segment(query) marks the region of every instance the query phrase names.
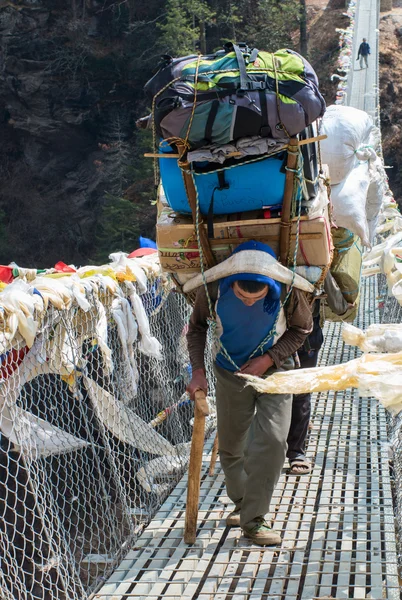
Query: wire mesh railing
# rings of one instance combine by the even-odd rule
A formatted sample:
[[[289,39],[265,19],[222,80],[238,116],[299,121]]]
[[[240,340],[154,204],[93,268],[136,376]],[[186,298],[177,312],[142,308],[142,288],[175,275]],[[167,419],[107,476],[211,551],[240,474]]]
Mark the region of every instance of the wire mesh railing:
[[[73,299],[61,307],[58,301],[63,280],[49,278],[46,289],[32,282],[18,289],[18,280],[8,286],[0,297],[0,542],[1,563],[0,597],[7,599],[36,600],[83,600],[98,588],[120,561],[180,478],[187,466],[191,436],[192,406],[185,395],[185,386],[191,375],[185,337],[190,308],[184,297],[176,293],[166,277],[151,276],[140,296],[137,284],[125,281],[108,286],[103,274],[75,281],[81,288],[79,302]],[[31,316],[18,314],[27,299],[35,299],[35,294],[41,297]],[[36,331],[28,345],[25,327]],[[6,299],[17,298],[22,301],[14,304]]]
[[[395,523],[399,548],[398,556],[399,560],[399,565],[401,565],[401,555],[402,533],[401,519],[402,511],[402,412],[396,415],[387,412],[387,425],[391,464],[391,472],[393,484]],[[378,298],[380,318],[381,322],[387,324],[402,323],[402,307],[394,296],[390,292],[386,276],[382,273],[378,275]]]

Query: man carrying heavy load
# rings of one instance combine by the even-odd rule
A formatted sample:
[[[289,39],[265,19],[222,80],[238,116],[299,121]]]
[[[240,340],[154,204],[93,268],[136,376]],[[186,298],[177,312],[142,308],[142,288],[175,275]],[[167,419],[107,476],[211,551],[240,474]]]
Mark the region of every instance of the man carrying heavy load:
[[[281,541],[279,534],[273,531],[265,519],[275,487],[285,460],[292,407],[291,389],[279,395],[259,394],[251,387],[246,387],[237,372],[267,377],[275,371],[294,368],[293,355],[301,346],[312,329],[312,314],[309,301],[305,293],[294,287],[288,296],[285,286],[266,275],[244,272],[230,275],[208,286],[208,296],[204,286],[199,289],[190,322],[187,337],[190,359],[193,371],[188,390],[193,398],[197,389],[207,391],[204,355],[211,306],[215,308],[216,328],[216,342],[214,367],[216,378],[216,397],[220,459],[225,475],[228,496],[235,503],[235,509],[227,518],[227,525],[242,527],[245,535],[258,545],[278,545]],[[275,256],[270,247],[258,242],[246,242],[237,247],[233,254],[246,250],[257,250],[261,252],[261,265],[266,255]],[[286,314],[282,304],[286,298]]]

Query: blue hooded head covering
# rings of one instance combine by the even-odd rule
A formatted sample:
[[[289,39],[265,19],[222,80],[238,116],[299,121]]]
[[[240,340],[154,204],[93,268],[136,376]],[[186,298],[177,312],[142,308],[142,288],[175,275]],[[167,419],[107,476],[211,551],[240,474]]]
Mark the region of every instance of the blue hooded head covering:
[[[273,279],[265,275],[252,273],[238,273],[222,279],[220,284],[220,288],[222,292],[226,291],[235,281],[256,281],[268,285],[268,291],[264,301],[264,311],[270,314],[274,313],[278,310],[281,294],[281,284]],[[270,246],[261,242],[253,241],[249,241],[241,244],[234,249],[232,255],[244,250],[256,250],[265,252],[276,259],[275,253]]]

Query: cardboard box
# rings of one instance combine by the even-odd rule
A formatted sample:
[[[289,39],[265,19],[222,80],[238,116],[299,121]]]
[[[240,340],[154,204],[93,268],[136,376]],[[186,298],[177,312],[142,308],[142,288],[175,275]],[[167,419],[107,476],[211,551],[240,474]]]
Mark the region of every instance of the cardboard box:
[[[200,258],[195,230],[191,217],[176,214],[168,207],[160,205],[156,231],[156,236],[161,265],[165,271],[175,273],[197,273],[200,269]],[[210,239],[211,247],[218,263],[230,256],[234,248],[245,241],[254,240],[266,243],[278,254],[279,249],[280,227],[280,218],[268,219],[255,218],[259,213],[244,213],[222,216],[215,216],[214,221],[214,238]],[[297,265],[303,265],[326,266],[330,261],[332,241],[326,208],[322,215],[311,220],[307,217],[301,217],[299,229],[299,245],[297,257]],[[293,219],[291,231],[290,256],[293,257],[296,239],[297,219]],[[206,223],[202,225],[206,229]]]

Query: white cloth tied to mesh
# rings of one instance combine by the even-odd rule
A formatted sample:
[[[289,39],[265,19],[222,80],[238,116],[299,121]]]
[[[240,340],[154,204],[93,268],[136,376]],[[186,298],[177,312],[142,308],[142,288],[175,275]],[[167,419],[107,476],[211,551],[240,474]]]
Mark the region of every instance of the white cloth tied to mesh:
[[[28,284],[22,281],[17,280],[6,287],[0,296],[0,354],[5,352],[18,332],[24,339],[28,348],[33,345],[38,326],[35,316],[36,307],[43,312],[43,301],[37,294],[33,294]]]
[[[66,432],[42,419],[35,416],[19,407],[14,405],[11,410],[8,406],[4,406],[0,416],[0,426],[1,432],[14,444],[15,449],[27,455],[30,459],[34,460],[41,457],[73,451],[88,446],[88,442]]]
[[[36,278],[37,274],[37,269],[27,268],[22,268],[17,265],[14,263],[11,264],[15,264],[14,268],[17,272],[19,278],[27,282],[32,281]]]
[[[61,310],[68,309],[75,299],[83,311],[89,310],[90,305],[85,296],[84,290],[77,279],[67,278],[56,279],[39,277],[29,284],[21,280],[16,280],[7,286],[0,296],[0,353],[4,352],[18,333],[22,336],[28,347],[32,347],[38,328],[38,321],[44,310],[48,308],[49,303]]]
[[[172,284],[170,282],[166,273],[162,272],[159,257],[157,252],[141,257],[137,257],[132,259],[128,259],[130,265],[133,260],[137,266],[142,268],[149,279],[153,279],[157,277],[160,277],[164,285],[172,288]]]
[[[107,317],[105,309],[103,305],[100,301],[96,299],[95,302],[98,314],[98,318],[95,327],[96,338],[103,357],[106,372],[110,374],[113,370],[113,366],[112,355],[111,350],[108,345],[108,338]]]
[[[127,272],[127,268],[135,278],[138,288],[140,294],[147,292],[147,278],[146,274],[141,267],[136,264],[136,259],[127,259],[128,254],[121,252],[111,254],[109,257],[112,262],[110,266],[118,273],[122,273]]]
[[[70,277],[64,277],[60,279],[48,277],[38,277],[32,282],[32,286],[40,293],[43,299],[46,310],[50,303],[59,310],[64,310],[70,308],[74,298],[74,294],[72,290],[72,286],[66,284]]]
[[[76,274],[59,278],[45,277],[38,277],[32,282],[32,286],[39,291],[47,308],[49,302],[60,310],[68,309],[75,300],[80,308],[86,312],[91,308],[90,304],[87,299],[85,293],[85,288],[80,278]]]
[[[84,376],[83,380],[89,396],[92,403],[100,420],[104,425],[117,439],[138,449],[152,454],[159,455],[174,456],[177,452],[172,444],[154,430],[152,426],[139,417],[135,412],[120,402],[110,393],[97,384],[94,380]]]
[[[12,347],[12,342],[17,334],[21,335],[28,347],[32,346],[43,313],[51,305],[60,310],[68,310],[75,303],[85,312],[90,310],[92,303],[87,296],[88,292],[98,297],[99,292],[109,292],[116,296],[122,293],[114,275],[125,274],[134,279],[139,293],[145,293],[148,288],[148,278],[161,277],[161,285],[166,286],[172,285],[162,273],[157,253],[146,257],[129,259],[125,253],[117,253],[110,256],[114,261],[109,265],[81,267],[75,274],[56,276],[53,269],[49,269],[49,275],[32,278],[37,270],[20,269],[21,277],[26,278],[29,273],[29,283],[22,279],[15,280],[0,293],[0,354]],[[148,340],[147,325],[143,319],[140,305],[136,303],[141,334],[143,333],[142,347],[144,352],[154,356],[159,356],[158,344]],[[101,349],[106,357],[107,353],[105,346]]]
[[[186,465],[189,457],[191,442],[188,443],[178,444],[174,447],[176,454],[168,456],[160,456],[148,462],[145,466],[140,468],[136,474],[136,479],[145,490],[150,493],[152,492],[161,495],[171,488],[171,479],[176,476],[178,470],[183,469]],[[161,483],[162,478],[165,482]]]
[[[402,231],[399,231],[393,235],[389,235],[384,242],[378,244],[369,252],[364,255],[363,260],[363,267],[362,276],[369,276],[382,272],[386,276],[388,288],[388,294],[394,296],[400,305],[402,305],[402,264],[400,260],[402,256]]]
[[[77,375],[85,371],[86,359],[83,355],[83,342],[95,338],[103,358],[102,373],[109,375],[113,368],[111,350],[108,344],[107,310],[109,306],[116,321],[123,352],[135,378],[138,382],[137,367],[134,358],[134,349],[139,330],[139,349],[149,356],[161,358],[161,344],[151,335],[149,323],[143,304],[137,290],[143,293],[149,288],[148,277],[162,276],[157,255],[136,259],[123,258],[114,271],[117,275],[123,266],[134,276],[136,286],[126,281],[130,297],[130,303],[123,295],[121,289],[110,271],[110,267],[85,267],[76,274],[59,276],[37,277],[29,283],[20,279],[7,286],[0,294],[0,354],[26,347],[31,348],[19,364],[10,364],[0,380],[0,432],[31,459],[74,450],[87,446],[87,442],[32,414],[19,406],[19,397],[25,384],[42,375],[62,376],[71,387]],[[175,464],[177,453],[175,447],[143,420],[95,382],[85,377],[83,379],[96,412],[103,425],[121,441],[148,453],[165,457],[174,457],[171,462]],[[163,287],[171,285],[163,275],[160,280]],[[58,310],[46,312],[52,306]],[[115,297],[112,306],[110,293]]]
[[[111,312],[116,323],[122,349],[123,355],[129,366],[129,371],[134,395],[136,395],[138,386],[139,374],[134,352],[134,344],[137,339],[138,331],[138,327],[135,319],[132,313],[130,304],[126,298],[122,297],[118,297],[113,300]]]
[[[61,363],[57,364],[46,358],[46,347],[50,341],[38,337],[31,349],[13,373],[0,383],[0,432],[13,443],[16,449],[22,452],[32,459],[74,450],[87,446],[88,442],[66,432],[42,419],[31,414],[17,405],[17,401],[23,387],[27,382],[31,381],[40,375],[68,375],[68,371],[63,369]]]
[[[139,348],[141,352],[148,356],[153,357],[160,360],[162,356],[162,348],[160,342],[155,337],[151,335],[149,321],[143,304],[134,287],[131,283],[128,282],[129,296],[133,312],[137,321],[140,334]]]

